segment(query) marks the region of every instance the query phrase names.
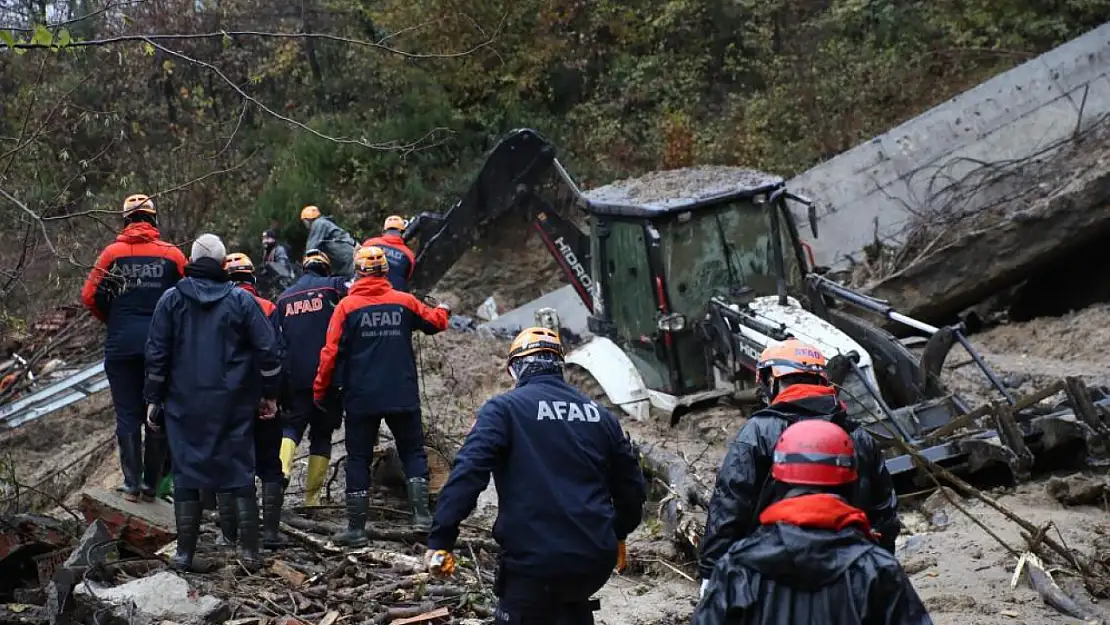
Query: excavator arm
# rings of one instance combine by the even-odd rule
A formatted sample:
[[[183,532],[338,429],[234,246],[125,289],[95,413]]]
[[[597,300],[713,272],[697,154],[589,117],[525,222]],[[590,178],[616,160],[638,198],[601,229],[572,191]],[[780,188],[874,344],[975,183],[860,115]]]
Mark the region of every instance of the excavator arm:
[[[589,237],[566,217],[570,206],[583,210],[585,202],[579,189],[556,158],[554,146],[535,130],[519,129],[508,134],[489,152],[477,177],[464,196],[445,213],[422,213],[410,221],[404,233],[405,241],[419,240],[411,286],[413,292],[426,292],[432,289],[449,269],[496,224],[509,215],[522,215],[530,218],[542,241],[558,262],[560,268],[589,310],[594,310],[591,293],[592,279],[589,270]]]

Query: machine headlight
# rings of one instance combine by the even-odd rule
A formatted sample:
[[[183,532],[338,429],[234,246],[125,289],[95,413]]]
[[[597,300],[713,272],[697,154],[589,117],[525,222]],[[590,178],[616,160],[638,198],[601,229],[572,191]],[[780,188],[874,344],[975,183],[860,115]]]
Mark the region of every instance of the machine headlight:
[[[684,330],[686,326],[686,320],[685,316],[679,313],[670,313],[659,318],[657,325],[658,329],[665,332],[676,332]]]

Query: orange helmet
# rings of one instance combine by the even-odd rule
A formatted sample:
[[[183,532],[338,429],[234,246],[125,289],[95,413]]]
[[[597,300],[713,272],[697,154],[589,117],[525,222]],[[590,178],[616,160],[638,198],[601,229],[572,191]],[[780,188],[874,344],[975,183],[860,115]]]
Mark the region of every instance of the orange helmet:
[[[300,214],[300,219],[305,220],[313,220],[319,218],[321,215],[320,209],[314,205],[306,205],[302,210]]]
[[[839,486],[854,482],[857,478],[857,464],[852,438],[842,427],[821,419],[806,419],[789,426],[780,437],[774,449],[771,473],[775,480],[788,484],[824,486]]]
[[[405,220],[401,216],[395,215],[391,215],[385,219],[383,226],[383,231],[394,230],[404,230],[406,226]]]
[[[223,265],[224,270],[229,274],[244,273],[253,275],[254,271],[254,266],[250,258],[245,253],[232,253],[225,257]]]
[[[311,265],[319,263],[330,269],[330,257],[324,252],[322,250],[313,248],[305,251],[302,261],[302,267],[306,268]]]
[[[546,327],[531,327],[523,330],[515,337],[510,347],[507,361],[511,363],[514,359],[542,352],[554,353],[561,358],[564,354],[562,342],[557,332]]]
[[[818,348],[794,338],[779,343],[770,345],[763,350],[757,364],[757,377],[760,388],[769,401],[777,394],[776,382],[786,376],[806,374],[818,377],[827,383],[827,360]]]
[[[133,194],[126,197],[123,203],[122,210],[123,217],[127,218],[137,213],[141,213],[155,215],[156,212],[154,204],[150,197],[144,194]]]
[[[389,268],[387,257],[382,249],[376,246],[366,246],[358,249],[354,255],[354,263],[356,271],[359,276],[384,276],[388,274]]]

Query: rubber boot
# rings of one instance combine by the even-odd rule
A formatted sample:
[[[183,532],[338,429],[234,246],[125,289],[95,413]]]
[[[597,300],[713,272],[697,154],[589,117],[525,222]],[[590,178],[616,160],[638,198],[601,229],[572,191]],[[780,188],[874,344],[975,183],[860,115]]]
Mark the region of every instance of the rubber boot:
[[[141,491],[142,499],[148,502],[153,502],[157,493],[167,450],[167,439],[163,433],[154,433],[147,429],[143,452],[143,470]]]
[[[196,551],[202,512],[202,505],[200,501],[174,501],[174,512],[177,535],[177,549],[171,565],[179,571],[190,571],[193,566],[193,561]]]
[[[262,484],[263,493],[262,498],[262,546],[268,549],[279,549],[287,546],[287,542],[280,531],[280,524],[284,495],[283,483],[277,482],[271,482]]]
[[[287,480],[291,474],[293,459],[298,444],[291,438],[283,438],[281,444],[279,453],[279,457],[281,464],[281,471]]]
[[[334,542],[342,546],[357,547],[365,546],[369,541],[365,529],[369,508],[369,493],[364,491],[360,493],[346,493],[346,508],[348,520],[348,530],[339,533],[333,538]]]
[[[123,498],[129,502],[138,502],[140,495],[142,476],[142,438],[141,429],[130,435],[117,435],[120,463],[124,481],[119,491],[123,493]]]
[[[238,523],[235,496],[231,493],[216,493],[216,505],[218,516],[218,524],[221,532],[216,541],[217,546],[229,547],[236,544],[238,537]]]
[[[409,503],[412,511],[412,529],[419,533],[426,533],[431,531],[432,519],[429,509],[429,487],[428,480],[423,478],[412,478],[407,482]]]
[[[307,470],[305,490],[305,506],[320,506],[320,493],[326,477],[330,459],[326,456],[313,455],[309,457]]]
[[[253,493],[249,496],[235,498],[235,509],[238,520],[238,543],[240,560],[249,571],[256,571],[262,566],[262,560],[259,553],[260,543],[259,508],[258,501]]]

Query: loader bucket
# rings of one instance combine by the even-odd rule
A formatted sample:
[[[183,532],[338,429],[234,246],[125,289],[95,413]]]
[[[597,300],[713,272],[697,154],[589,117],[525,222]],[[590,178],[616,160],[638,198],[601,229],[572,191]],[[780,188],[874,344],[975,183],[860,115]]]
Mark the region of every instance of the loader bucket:
[[[983,406],[957,417],[940,402],[914,407],[894,416],[904,425],[918,425],[914,431],[920,438],[907,442],[914,453],[900,453],[901,446],[871,426],[867,428],[886,441],[888,457],[886,464],[899,493],[917,492],[935,485],[927,471],[920,467],[916,454],[970,481],[988,474],[1010,483],[1027,480],[1036,471],[1058,468],[1064,463],[1081,459],[1089,464],[1110,465],[1110,389],[1085,387],[1078,379],[1071,378],[1054,383],[1031,395],[1017,399],[1013,405],[1001,401]],[[1039,407],[1040,402],[1060,392],[1065,393],[1066,399],[1050,408]]]

